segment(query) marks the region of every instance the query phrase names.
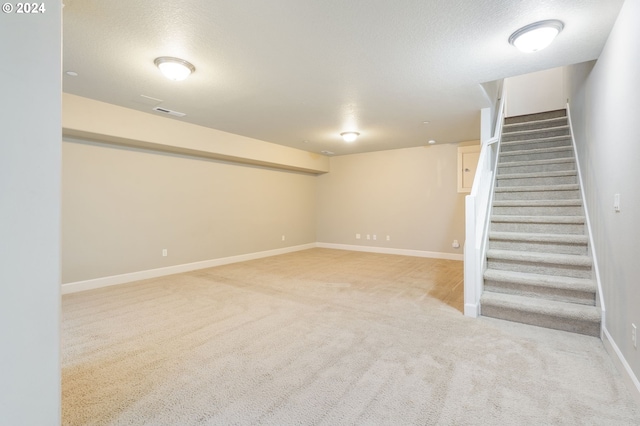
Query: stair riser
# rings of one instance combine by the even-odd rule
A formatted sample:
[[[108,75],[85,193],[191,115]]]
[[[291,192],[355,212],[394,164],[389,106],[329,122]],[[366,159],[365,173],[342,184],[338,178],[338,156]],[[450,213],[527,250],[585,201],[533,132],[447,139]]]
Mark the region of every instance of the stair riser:
[[[596,337],[600,335],[600,324],[588,321],[584,321],[573,319],[569,320],[558,316],[551,316],[538,313],[523,312],[516,309],[512,309],[501,307],[496,307],[486,304],[482,304],[482,315],[485,316],[528,324],[548,328],[588,335]]]
[[[521,142],[512,144],[510,143],[505,143],[501,144],[501,152],[509,152],[521,150],[548,148],[567,147],[571,146],[571,141],[567,138],[568,139],[554,140],[544,140],[528,142]]]
[[[502,137],[502,141],[506,142],[523,140],[540,139],[561,136],[569,136],[570,132],[568,128],[559,128],[561,129],[545,130],[540,130],[530,131],[518,133],[503,133]]]
[[[487,268],[516,272],[521,272],[548,275],[552,275],[565,276],[577,278],[592,278],[591,267],[568,265],[547,264],[505,260],[488,258]]]
[[[532,121],[538,121],[542,120],[553,119],[561,117],[566,117],[566,110],[558,110],[552,111],[539,113],[528,115],[509,117],[505,118],[504,124],[507,125],[519,123],[524,123]]]
[[[488,291],[532,297],[537,297],[564,302],[581,304],[584,305],[595,306],[595,293],[588,291],[581,291],[564,289],[560,289],[552,287],[544,287],[534,286],[518,283],[489,280],[484,280],[484,289]]]
[[[532,161],[543,160],[566,158],[573,158],[573,151],[570,149],[559,151],[547,151],[532,153],[526,151],[518,153],[502,153],[500,156],[500,166],[510,162]]]
[[[544,253],[566,254],[583,255],[588,255],[587,244],[572,244],[540,242],[531,242],[507,240],[489,240],[489,248],[494,249],[520,251],[524,251]]]
[[[494,197],[495,200],[565,200],[578,200],[580,195],[578,190],[540,191],[506,191],[504,192],[496,190]]]
[[[532,173],[536,173],[560,171],[575,171],[576,169],[574,160],[565,162],[548,164],[538,164],[516,165],[510,165],[507,163],[502,163],[498,164],[498,174]]]
[[[523,206],[510,207],[493,206],[493,214],[498,215],[512,215],[535,216],[560,216],[583,215],[582,206],[534,206],[536,207]]]
[[[498,187],[528,186],[554,185],[573,184],[577,184],[577,178],[574,174],[573,176],[540,177],[514,178],[498,178],[497,183]]]
[[[509,124],[503,126],[503,133],[508,133],[518,131],[523,131],[564,126],[568,125],[567,118],[563,117],[559,118],[542,121],[524,122],[525,123],[513,124],[509,125]]]
[[[545,223],[500,222],[491,222],[491,231],[498,232],[510,232],[533,233],[562,234],[583,235],[585,229],[584,224]]]

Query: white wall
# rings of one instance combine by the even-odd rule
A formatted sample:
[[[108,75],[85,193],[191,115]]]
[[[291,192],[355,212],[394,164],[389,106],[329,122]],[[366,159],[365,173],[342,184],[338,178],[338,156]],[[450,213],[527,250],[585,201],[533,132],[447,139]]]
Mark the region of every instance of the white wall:
[[[0,79],[2,86],[0,98],[1,133],[0,155],[0,425],[56,425],[60,423],[60,359],[59,355],[60,257],[60,225],[61,33],[61,1],[45,1],[46,13],[36,15],[0,14]]]
[[[505,79],[505,86],[507,91],[506,108],[505,116],[509,117],[562,109],[566,107],[566,100],[565,91],[563,85],[563,68],[555,68],[510,78]]]
[[[389,249],[412,250],[432,255],[450,255],[461,260],[462,249],[452,249],[452,240],[457,239],[461,245],[464,240],[464,194],[457,193],[457,144],[443,144],[430,146],[333,157],[330,163],[331,172],[318,177],[318,241],[322,243]],[[366,240],[366,234],[378,236],[376,240]],[[355,233],[360,233],[362,238],[356,240]],[[391,241],[385,240],[388,234]]]
[[[640,229],[640,193],[637,186],[640,181],[640,83],[640,1],[626,0],[600,57],[596,63],[581,64],[566,68],[572,122],[576,138],[578,158],[583,177],[587,206],[591,221],[606,310],[605,327],[633,375],[640,378],[640,349],[633,348],[631,341],[631,323],[640,328],[640,264],[638,260]],[[621,194],[621,212],[616,213],[613,208],[614,194]]]

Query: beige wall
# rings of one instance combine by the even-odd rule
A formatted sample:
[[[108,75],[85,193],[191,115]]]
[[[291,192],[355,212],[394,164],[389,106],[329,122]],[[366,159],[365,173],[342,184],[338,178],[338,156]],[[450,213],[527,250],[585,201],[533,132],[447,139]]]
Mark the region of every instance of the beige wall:
[[[331,158],[330,173],[318,177],[318,216],[317,239],[322,243],[369,246],[462,255],[462,249],[452,249],[452,243],[455,238],[462,244],[464,240],[464,194],[457,193],[457,147],[454,143],[430,146],[343,156]],[[366,240],[366,234],[377,234],[377,241]],[[356,232],[362,234],[362,240],[355,239]],[[390,235],[391,241],[386,241],[386,235]]]
[[[638,190],[640,179],[640,124],[638,120],[640,113],[640,52],[637,45],[640,38],[640,1],[626,0],[600,57],[595,64],[589,63],[569,67],[567,72],[572,122],[576,138],[578,158],[583,178],[587,206],[590,218],[606,308],[605,327],[636,377],[640,377],[640,349],[633,348],[631,341],[631,323],[640,328],[640,263],[638,259],[638,237],[640,233],[640,196]],[[621,211],[617,214],[613,208],[614,194],[621,195]]]
[[[62,281],[66,283],[269,250],[315,242],[316,205],[315,194],[315,176],[310,174],[223,162],[215,160],[68,139],[63,142],[62,247]],[[162,257],[162,249],[168,249],[168,257]]]

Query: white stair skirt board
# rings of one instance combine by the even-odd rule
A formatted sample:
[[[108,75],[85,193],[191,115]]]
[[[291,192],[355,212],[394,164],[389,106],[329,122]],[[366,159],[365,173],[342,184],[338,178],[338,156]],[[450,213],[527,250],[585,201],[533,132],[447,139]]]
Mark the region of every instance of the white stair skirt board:
[[[298,251],[314,248],[316,247],[316,242],[307,244],[233,256],[171,266],[149,270],[135,272],[118,275],[62,284],[61,294],[67,294],[137,281],[152,278],[212,267],[273,256]]]
[[[384,247],[367,246],[340,244],[317,242],[316,246],[320,248],[327,248],[343,250],[366,252],[375,253],[400,255],[418,257],[441,259],[463,261],[463,255],[459,254],[438,252],[434,252],[418,250],[390,248]]]

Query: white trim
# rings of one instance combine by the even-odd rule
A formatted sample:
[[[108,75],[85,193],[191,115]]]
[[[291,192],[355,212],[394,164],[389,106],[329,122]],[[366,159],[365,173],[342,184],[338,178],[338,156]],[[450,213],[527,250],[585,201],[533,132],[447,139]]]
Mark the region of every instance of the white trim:
[[[589,245],[591,252],[593,268],[598,290],[598,300],[601,311],[601,339],[604,339],[603,332],[606,326],[605,306],[602,283],[600,277],[599,269],[593,235],[588,208],[587,206],[583,180],[581,170],[573,128],[571,119],[569,102],[566,105],[567,117],[570,130],[572,145],[574,153],[580,189],[585,217],[585,222],[589,239]]]
[[[476,318],[481,315],[480,314],[480,304],[478,303],[475,304],[467,303],[464,306],[464,315],[472,318]]]
[[[208,260],[136,272],[88,280],[62,284],[61,294],[68,294],[82,291],[127,283],[135,281],[180,273],[245,261],[268,257],[298,251],[304,250],[316,247],[315,243],[306,244],[265,251]]]
[[[322,248],[326,248],[344,250],[377,253],[409,256],[420,257],[463,261],[463,255],[459,254],[436,252],[423,251],[419,250],[403,249],[380,247],[365,246],[341,244],[327,243],[318,242],[315,246]]]
[[[609,354],[615,365],[623,378],[624,381],[627,385],[632,395],[639,404],[640,402],[640,382],[636,376],[617,345],[606,328],[603,326],[603,338],[602,340],[606,350]],[[635,386],[636,392],[633,391]],[[621,374],[625,372],[628,374]]]

